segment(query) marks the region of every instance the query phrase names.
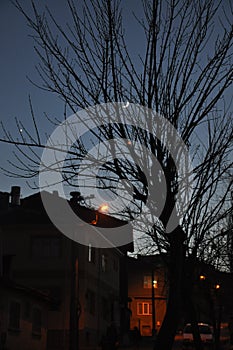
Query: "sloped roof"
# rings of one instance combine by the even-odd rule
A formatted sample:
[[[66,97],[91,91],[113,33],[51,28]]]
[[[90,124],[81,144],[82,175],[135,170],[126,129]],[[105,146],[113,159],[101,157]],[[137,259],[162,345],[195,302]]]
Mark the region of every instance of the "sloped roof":
[[[33,224],[48,225],[53,225],[48,216],[44,208],[40,192],[38,192],[22,199],[21,200],[21,204],[18,206],[9,207],[7,210],[2,210],[0,213],[0,224],[1,226]],[[72,201],[68,201],[72,209],[78,217],[87,223],[91,224],[93,220],[95,220],[97,211],[93,209],[85,207],[85,206],[78,203],[72,203]],[[109,228],[116,227],[120,227],[126,225],[127,221],[120,220],[114,217],[98,212],[98,222],[94,225],[97,227]],[[59,203],[67,200],[61,197],[56,193],[42,192],[50,200],[55,198],[58,204],[59,209]],[[133,231],[132,233],[132,242],[124,246],[124,251],[133,251]]]

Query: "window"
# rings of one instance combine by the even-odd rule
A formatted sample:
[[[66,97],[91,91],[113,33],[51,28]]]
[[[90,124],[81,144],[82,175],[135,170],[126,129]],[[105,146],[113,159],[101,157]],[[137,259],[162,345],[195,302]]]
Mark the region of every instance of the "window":
[[[20,326],[20,303],[15,301],[13,301],[10,303],[9,314],[9,327],[10,329],[19,330]]]
[[[38,307],[34,307],[36,308],[33,308],[32,319],[32,333],[37,334],[41,334],[41,324],[42,322],[41,311]]]
[[[107,298],[103,297],[102,298],[102,315],[104,320],[108,321],[109,319],[110,310],[109,306],[109,302]]]
[[[88,262],[90,262],[95,263],[96,259],[96,251],[92,246],[90,243],[88,246]]]
[[[95,313],[95,293],[93,291],[89,290],[87,290],[86,297],[87,301],[86,306],[87,304],[87,310],[90,314],[94,315]]]
[[[113,270],[117,272],[119,267],[118,264],[118,260],[115,258],[113,258]]]
[[[148,302],[138,302],[137,305],[137,315],[151,315],[152,313],[152,304]]]
[[[107,268],[107,256],[103,254],[101,256],[101,267],[103,272],[106,272]]]
[[[60,237],[52,236],[36,236],[32,237],[31,245],[31,249],[32,255],[34,257],[40,258],[59,257],[61,256],[61,242]]]
[[[29,319],[30,318],[31,306],[30,302],[29,301],[25,301],[24,306],[24,317],[25,319]]]
[[[151,288],[151,279],[152,281],[151,275],[146,275],[144,276],[143,287],[146,288]]]
[[[152,282],[151,284],[152,278],[152,276],[150,275],[145,275],[144,278],[143,283],[143,287],[146,288],[150,288],[151,290],[152,286]],[[158,288],[158,282],[155,278],[153,281],[153,286],[154,288]]]

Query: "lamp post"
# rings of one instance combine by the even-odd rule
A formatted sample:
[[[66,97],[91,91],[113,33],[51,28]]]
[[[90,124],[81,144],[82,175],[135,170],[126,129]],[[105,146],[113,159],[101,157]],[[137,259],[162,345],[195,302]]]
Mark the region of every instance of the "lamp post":
[[[214,348],[217,350],[219,349],[220,338],[221,320],[222,314],[221,295],[220,297],[221,286],[218,282],[214,284],[210,283],[210,282],[204,274],[200,274],[199,279],[201,282],[205,282],[207,298],[209,298],[212,316],[214,335],[215,344]]]
[[[155,306],[155,285],[154,274],[154,270],[152,267],[151,281],[152,293],[152,297],[151,295],[152,299],[152,336],[153,338],[156,334],[156,328],[155,311],[156,313]]]
[[[219,283],[216,283],[213,290],[214,292],[215,306],[216,304],[215,311],[216,309],[215,316],[215,349],[217,350],[219,349],[221,324],[222,312],[221,298],[220,293],[221,287]]]

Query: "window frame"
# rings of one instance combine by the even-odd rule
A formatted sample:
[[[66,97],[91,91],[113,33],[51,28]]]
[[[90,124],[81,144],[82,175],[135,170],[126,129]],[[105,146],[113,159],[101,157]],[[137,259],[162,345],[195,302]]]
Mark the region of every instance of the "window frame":
[[[137,315],[142,316],[148,316],[152,315],[152,304],[151,302],[147,302],[143,301],[144,302],[137,302]],[[147,311],[145,311],[145,308],[147,308]],[[140,310],[141,307],[141,312]]]

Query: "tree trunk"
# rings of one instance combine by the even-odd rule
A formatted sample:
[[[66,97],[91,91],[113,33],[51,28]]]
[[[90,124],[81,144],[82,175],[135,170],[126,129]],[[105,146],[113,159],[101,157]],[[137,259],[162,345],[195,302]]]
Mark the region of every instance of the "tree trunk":
[[[189,317],[191,323],[193,336],[194,346],[196,350],[203,350],[203,344],[202,344],[199,330],[197,317],[196,316],[196,312],[191,296],[191,290],[188,296],[187,301],[188,306],[187,309]]]
[[[181,314],[181,290],[182,276],[184,256],[184,247],[183,243],[184,239],[184,234],[181,228],[179,226],[171,233],[170,242],[170,246],[169,277],[169,293],[166,314],[157,338],[156,340],[154,349],[159,350],[171,350],[173,345],[174,340],[178,324]]]
[[[191,324],[193,336],[194,348],[197,350],[203,350],[203,345],[201,340],[200,333],[198,325],[197,312],[195,308],[195,302],[193,298],[193,289],[196,283],[196,274],[195,269],[196,259],[192,257],[185,262],[183,273],[184,272],[183,276],[182,295],[186,316],[186,318]]]

